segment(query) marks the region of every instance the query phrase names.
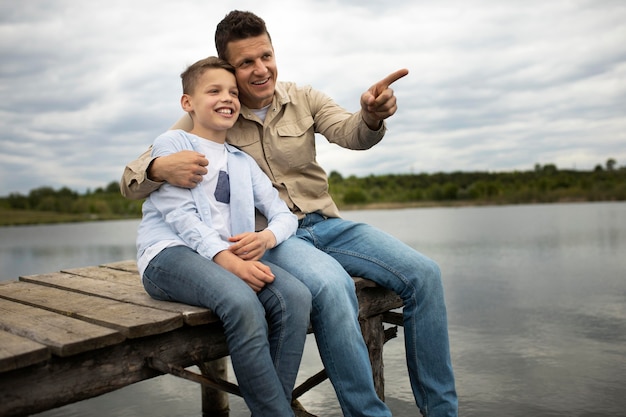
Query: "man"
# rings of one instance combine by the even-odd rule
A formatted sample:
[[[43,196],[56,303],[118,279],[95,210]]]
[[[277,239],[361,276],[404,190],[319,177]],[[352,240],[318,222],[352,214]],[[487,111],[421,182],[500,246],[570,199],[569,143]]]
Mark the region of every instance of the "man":
[[[380,141],[386,131],[383,121],[397,111],[396,99],[389,85],[409,72],[405,70],[397,71],[368,89],[361,97],[361,110],[353,114],[340,107],[324,94],[310,88],[301,88],[292,83],[277,82],[277,70],[271,38],[262,19],[249,12],[232,11],[217,25],[215,39],[218,55],[235,67],[242,109],[239,119],[229,133],[229,142],[252,156],[271,180],[290,209],[299,219],[298,238],[285,241],[265,259],[283,268],[302,281],[312,293],[312,323],[319,351],[345,416],[389,416],[389,409],[375,396],[367,350],[358,325],[358,304],[350,275],[365,277],[395,291],[403,300],[404,331],[409,376],[416,403],[424,417],[457,416],[457,399],[449,350],[446,310],[439,268],[434,262],[391,236],[368,225],[343,220],[329,193],[326,174],[315,159],[315,133],[321,133],[331,142],[350,149],[368,149]],[[126,167],[121,183],[122,193],[129,198],[143,198],[165,182],[192,188],[200,181],[208,163],[203,155],[191,152],[151,159],[148,152]],[[259,246],[253,241],[237,241],[230,249],[244,260]],[[191,120],[185,115],[174,127],[191,130]]]

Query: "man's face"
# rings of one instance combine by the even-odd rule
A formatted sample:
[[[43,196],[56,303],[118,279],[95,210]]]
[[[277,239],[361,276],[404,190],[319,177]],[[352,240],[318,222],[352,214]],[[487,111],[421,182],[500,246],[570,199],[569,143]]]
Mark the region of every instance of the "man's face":
[[[268,36],[265,34],[260,36],[229,42],[227,46],[227,54],[229,63],[235,67],[240,101],[251,109],[259,109],[268,105],[272,102],[277,76],[277,68],[273,48]]]

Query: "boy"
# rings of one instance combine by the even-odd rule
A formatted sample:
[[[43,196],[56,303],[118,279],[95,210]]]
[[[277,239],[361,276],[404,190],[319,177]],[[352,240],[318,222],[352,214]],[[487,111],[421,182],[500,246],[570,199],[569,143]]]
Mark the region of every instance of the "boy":
[[[181,106],[194,120],[194,128],[189,132],[178,130],[168,131],[155,140],[152,151],[153,156],[163,156],[183,150],[194,150],[209,156],[211,161],[208,172],[196,188],[189,189],[166,185],[150,195],[143,205],[143,217],[138,230],[138,265],[144,287],[152,298],[208,307],[223,321],[233,367],[244,398],[253,416],[292,416],[291,395],[300,363],[309,321],[311,298],[310,291],[293,276],[276,266],[262,260],[265,253],[294,234],[297,228],[297,217],[292,214],[254,160],[246,154],[225,143],[227,131],[237,120],[240,108],[234,70],[228,63],[210,56],[193,64],[181,75],[183,87]],[[255,208],[268,218],[268,227],[259,232],[254,232]]]

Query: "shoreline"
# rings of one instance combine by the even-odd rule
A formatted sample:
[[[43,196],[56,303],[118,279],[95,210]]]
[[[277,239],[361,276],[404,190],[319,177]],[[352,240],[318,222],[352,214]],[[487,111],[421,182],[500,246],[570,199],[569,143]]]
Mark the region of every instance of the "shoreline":
[[[344,205],[339,206],[340,212],[374,210],[390,210],[416,208],[451,208],[497,206],[512,205],[557,204],[606,202],[618,202],[622,200],[603,200],[591,201],[584,199],[562,199],[555,201],[525,201],[521,202],[499,201],[477,201],[473,200],[455,201],[427,201],[396,203],[391,202]],[[81,214],[73,214],[27,210],[12,210],[0,209],[0,227],[11,227],[60,224],[120,220],[140,219],[142,216],[108,216]]]

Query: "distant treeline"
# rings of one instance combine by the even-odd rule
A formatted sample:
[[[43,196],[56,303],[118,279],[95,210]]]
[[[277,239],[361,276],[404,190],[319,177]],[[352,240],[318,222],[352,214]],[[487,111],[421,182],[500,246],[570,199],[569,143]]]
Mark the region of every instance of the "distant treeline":
[[[536,165],[533,171],[496,172],[460,172],[425,174],[393,174],[358,178],[353,176],[344,179],[337,171],[330,172],[329,179],[331,192],[338,203],[345,205],[397,203],[457,203],[504,204],[539,203],[570,201],[626,201],[626,167],[616,168],[614,159],[609,159],[605,167],[597,165],[593,171],[559,170],[554,164]]]
[[[341,209],[353,209],[364,207],[391,207],[402,205],[491,204],[510,204],[582,201],[626,201],[626,167],[617,167],[614,159],[609,159],[605,165],[597,165],[593,171],[568,170],[558,169],[555,164],[536,165],[533,171],[496,172],[460,172],[425,174],[404,174],[372,175],[365,177],[352,176],[345,178],[337,171],[332,171],[329,175],[330,192]],[[120,194],[118,182],[114,181],[105,187],[81,194],[64,187],[58,190],[48,187],[41,187],[33,190],[27,195],[16,193],[0,198],[0,225],[108,219],[136,218],[141,216],[141,201],[127,200]]]
[[[34,189],[26,196],[19,193],[13,193],[6,197],[0,198],[0,225],[9,225],[68,222],[94,220],[107,220],[140,217],[142,201],[126,199],[121,195],[118,182],[114,181],[104,188],[98,188],[94,191],[88,191],[82,195],[66,187],[56,190],[51,187],[46,186]]]

